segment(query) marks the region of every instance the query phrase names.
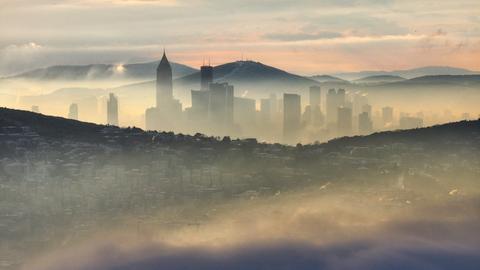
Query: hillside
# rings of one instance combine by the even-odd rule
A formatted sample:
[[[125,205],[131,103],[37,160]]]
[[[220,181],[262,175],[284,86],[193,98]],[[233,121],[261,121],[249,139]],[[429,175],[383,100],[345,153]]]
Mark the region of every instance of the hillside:
[[[273,88],[272,91],[277,87],[281,87],[282,90],[299,89],[307,87],[311,85],[318,84],[318,82],[314,80],[287,72],[280,69],[257,62],[251,61],[235,61],[237,62],[228,63],[214,67],[214,81],[219,82],[228,82],[234,85],[240,89],[246,88],[261,89]],[[198,72],[177,79],[176,82],[180,85],[197,88],[199,87],[200,77],[200,73]]]
[[[406,79],[404,78],[399,76],[389,75],[377,75],[375,76],[370,76],[358,79],[353,81],[354,83],[359,84],[379,84],[393,82],[403,81]]]
[[[332,237],[356,235],[373,226],[382,226],[371,234],[390,240],[392,235],[387,229],[393,225],[384,218],[371,219],[371,213],[400,213],[401,226],[396,239],[405,239],[405,228],[421,236],[431,236],[432,228],[438,228],[434,234],[444,240],[446,227],[457,234],[463,227],[450,227],[458,222],[458,213],[475,218],[473,223],[465,223],[476,237],[478,226],[478,206],[480,151],[480,121],[466,121],[427,128],[379,133],[364,137],[341,138],[324,144],[290,146],[260,143],[253,139],[242,140],[220,139],[199,134],[192,136],[160,132],[145,132],[136,128],[120,128],[81,122],[24,111],[0,108],[0,180],[2,241],[9,249],[3,249],[11,269],[30,269],[21,267],[32,254],[44,254],[46,246],[57,254],[70,247],[76,256],[81,249],[103,254],[111,252],[111,241],[97,247],[98,237],[109,231],[118,232],[113,239],[120,239],[131,232],[136,245],[143,239],[166,239],[179,230],[182,236],[189,231],[211,236],[212,241],[219,241],[218,232],[224,233],[224,228],[241,228],[245,235],[258,236],[260,226],[265,233],[278,232],[268,239],[282,239],[288,233],[308,230]],[[145,269],[144,258],[118,263],[125,253],[114,256],[115,266],[107,269]],[[366,245],[354,241],[351,245],[364,253]],[[341,256],[352,248],[335,245]],[[299,252],[295,247],[272,258]],[[391,245],[390,241],[384,246],[377,247],[371,251],[377,253]],[[104,264],[90,265],[86,269],[105,269]],[[431,213],[439,216],[440,222],[430,222]],[[416,207],[421,218],[411,220]],[[153,254],[171,254],[169,250],[161,249]],[[148,267],[148,269],[171,269],[170,265],[163,267]],[[75,248],[79,243],[86,243],[85,248]],[[284,223],[288,230],[276,230]],[[316,237],[317,233],[308,233],[308,239]],[[228,217],[241,215],[232,222]],[[124,248],[126,242],[120,241],[119,247]],[[320,248],[315,256],[325,251]],[[241,269],[232,266],[223,269]],[[139,254],[144,254],[146,249],[141,249]],[[65,264],[55,269],[64,269]],[[462,212],[465,206],[469,212]],[[419,231],[418,224],[424,225]]]
[[[425,67],[422,67],[404,70],[384,71],[379,70],[377,71],[361,71],[357,72],[337,73],[331,75],[347,80],[357,80],[365,77],[386,75],[397,76],[405,78],[410,79],[417,77],[427,76],[444,75],[470,75],[479,74],[479,72],[466,69],[453,67],[443,66],[429,66]]]
[[[323,144],[308,146],[315,148],[346,146],[373,145],[379,145],[399,143],[437,143],[441,141],[454,141],[456,140],[480,142],[480,119],[475,121],[465,121],[457,122],[417,129],[392,131],[376,133],[366,136],[362,136],[346,137],[335,139]],[[64,138],[81,140],[86,138],[93,139],[98,139],[103,138],[102,130],[108,127],[123,132],[129,133],[133,130],[139,135],[145,135],[150,139],[149,133],[137,128],[132,129],[118,128],[109,126],[83,122],[59,117],[55,117],[31,112],[5,108],[0,108],[0,129],[8,126],[27,127],[42,136],[64,139]],[[195,141],[198,136],[180,135],[176,135],[175,137],[184,141]],[[174,133],[169,133],[169,137]]]
[[[130,64],[121,65],[105,64],[81,65],[64,65],[54,66],[32,70],[8,78],[18,78],[30,80],[96,80],[119,79],[134,79],[139,80],[154,79],[156,67],[158,66],[159,61],[153,61],[153,62]],[[197,70],[182,64],[175,63],[171,63],[174,77],[179,77],[187,75],[197,71]]]
[[[330,82],[344,83],[348,83],[348,81],[332,76],[328,75],[313,75],[315,76],[311,76],[310,78],[316,81],[321,83]]]

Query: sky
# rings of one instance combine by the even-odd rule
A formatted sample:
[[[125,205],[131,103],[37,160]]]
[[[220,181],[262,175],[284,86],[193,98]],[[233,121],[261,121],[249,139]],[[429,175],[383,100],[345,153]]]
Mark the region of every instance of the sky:
[[[122,63],[142,62],[159,59],[164,47],[172,61],[198,67],[207,58],[214,65],[244,59],[257,61],[303,75],[325,74],[339,72],[367,70],[393,70],[434,65],[462,67],[473,70],[480,70],[480,0],[425,0],[421,1],[405,0],[263,0],[62,0],[0,0],[0,77],[40,67],[63,64]]]

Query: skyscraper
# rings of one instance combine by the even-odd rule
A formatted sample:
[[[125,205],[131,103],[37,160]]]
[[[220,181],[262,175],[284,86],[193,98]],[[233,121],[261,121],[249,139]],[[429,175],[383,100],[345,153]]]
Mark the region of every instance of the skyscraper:
[[[301,99],[300,95],[296,94],[289,94],[285,93],[283,96],[283,131],[284,141],[287,143],[297,143],[299,139],[298,136],[300,132],[301,124]]]
[[[118,126],[119,123],[118,118],[118,101],[116,97],[113,93],[110,93],[107,102],[107,122],[109,125],[113,125]]]
[[[156,85],[156,107],[147,109],[145,113],[146,130],[159,130],[174,131],[176,126],[178,126],[181,121],[182,105],[179,101],[173,98],[172,69],[164,50],[162,58],[157,68]]]
[[[306,114],[311,116],[307,117],[307,122],[316,126],[320,126],[323,125],[323,116],[321,112],[321,90],[320,86],[311,86],[309,89],[309,96],[310,104],[308,107],[308,114],[306,108]]]
[[[156,107],[159,108],[164,107],[169,108],[173,100],[172,72],[171,66],[164,51],[163,56],[157,68],[156,79]]]
[[[255,130],[256,122],[256,100],[254,99],[239,97],[234,97],[234,116],[235,124],[240,126],[243,135],[253,136],[256,135],[251,132]]]
[[[328,94],[327,92],[326,109],[326,113],[327,123],[328,125],[332,125],[334,126],[337,121],[338,112],[338,108],[344,106],[345,106],[345,97],[346,93],[344,89],[338,89],[337,91],[334,89],[329,89]]]
[[[209,88],[210,88],[208,115],[210,121],[213,127],[216,132],[220,132],[225,134],[230,132],[232,128],[233,124],[234,104],[234,87],[226,83],[211,83]]]
[[[357,116],[358,115],[363,111],[363,107],[368,104],[368,98],[367,94],[358,92],[356,92],[353,96],[353,115]]]
[[[309,96],[310,106],[320,106],[321,100],[321,90],[320,86],[310,86],[309,91]]]
[[[69,107],[68,119],[69,118],[74,120],[78,120],[78,105],[76,103],[72,103]]]
[[[200,69],[200,90],[191,90],[191,100],[192,104],[189,110],[189,118],[196,129],[202,131],[205,126],[205,121],[207,121],[210,95],[210,86],[213,82],[213,67],[209,65],[203,65]]]
[[[213,67],[209,65],[207,66],[203,65],[205,66],[201,66],[200,70],[201,80],[201,90],[203,91],[205,91],[209,90],[209,86],[212,82],[213,84]]]
[[[372,121],[368,112],[363,112],[359,114],[358,119],[358,128],[359,134],[364,135],[370,134],[373,130],[373,125]]]
[[[391,125],[393,122],[393,108],[387,106],[382,108],[382,114],[383,124],[384,126]]]
[[[337,131],[337,135],[340,136],[348,136],[352,134],[352,123],[353,125],[352,116],[352,110],[351,108],[340,106],[337,110],[338,114]]]
[[[271,107],[272,107],[271,101],[269,98],[265,98],[260,100],[260,119],[262,123],[267,124],[271,122],[272,118],[272,111]]]

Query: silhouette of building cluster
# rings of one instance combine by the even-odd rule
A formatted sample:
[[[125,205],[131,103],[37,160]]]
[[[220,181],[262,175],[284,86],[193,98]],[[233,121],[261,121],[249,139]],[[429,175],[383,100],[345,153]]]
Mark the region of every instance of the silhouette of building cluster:
[[[144,117],[146,129],[178,132],[190,134],[200,133],[216,136],[231,136],[245,138],[255,137],[261,140],[294,144],[302,142],[326,141],[336,137],[356,135],[367,135],[379,130],[416,128],[424,126],[422,114],[413,116],[401,113],[396,119],[394,109],[387,105],[374,113],[366,93],[347,91],[343,88],[323,90],[319,85],[313,85],[306,89],[298,89],[294,91],[285,91],[279,97],[277,93],[268,93],[258,101],[244,95],[235,97],[235,86],[226,81],[215,81],[215,68],[208,63],[200,66],[198,88],[190,89],[191,107],[183,108],[179,100],[174,97],[174,85],[172,67],[164,51],[156,71],[154,106],[146,109]],[[116,95],[110,93],[108,97],[104,97],[106,105],[105,111],[107,116],[106,124],[119,126],[119,101]],[[79,119],[79,104],[73,102],[68,109],[68,118]],[[308,96],[308,102],[301,102],[304,96]],[[31,110],[38,111],[38,107],[34,106]]]

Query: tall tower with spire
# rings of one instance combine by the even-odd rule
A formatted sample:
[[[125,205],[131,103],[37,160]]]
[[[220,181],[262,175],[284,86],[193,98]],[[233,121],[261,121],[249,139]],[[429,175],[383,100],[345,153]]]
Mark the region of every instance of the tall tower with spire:
[[[164,50],[162,58],[157,68],[156,85],[156,107],[159,108],[168,106],[172,103],[173,99],[172,75],[172,69],[166,55],[165,50]]]

